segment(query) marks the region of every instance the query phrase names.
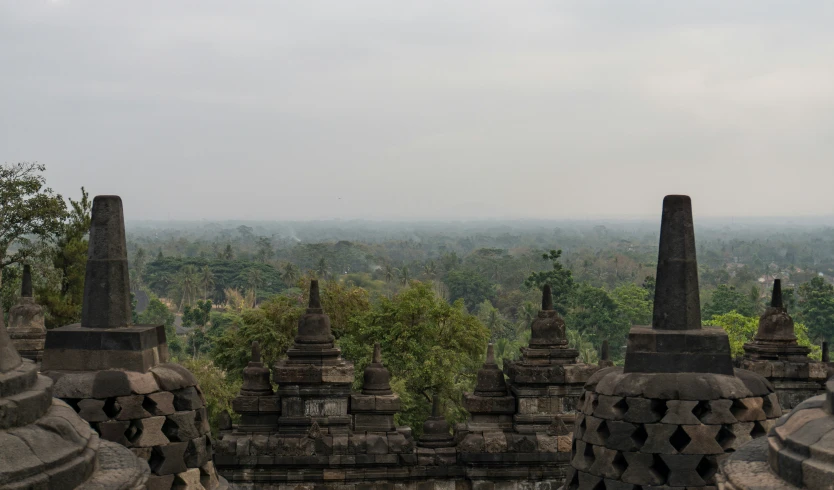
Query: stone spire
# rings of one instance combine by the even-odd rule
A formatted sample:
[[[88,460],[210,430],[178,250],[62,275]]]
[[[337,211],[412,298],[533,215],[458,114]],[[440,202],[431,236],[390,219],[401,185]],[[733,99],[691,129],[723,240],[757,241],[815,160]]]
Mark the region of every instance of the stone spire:
[[[470,417],[464,425],[469,434],[464,437],[461,448],[465,452],[468,440],[474,437],[482,441],[484,432],[513,429],[513,416],[517,410],[515,397],[511,395],[506,382],[504,374],[499,368],[495,360],[493,344],[489,343],[487,350],[486,360],[477,375],[477,383],[473,393],[465,393],[463,397],[463,406],[470,413]],[[479,446],[481,442],[476,442],[474,446]]]
[[[390,386],[390,374],[387,368],[383,365],[381,357],[381,348],[379,343],[375,343],[372,361],[365,369],[363,375],[364,380],[362,393],[365,395],[390,395],[393,393]]]
[[[720,329],[702,329],[701,323],[698,276],[693,219],[690,197],[681,195],[668,195],[663,201],[652,328],[633,327],[630,333],[624,368],[625,372],[670,373],[679,372],[700,372],[732,375],[733,369],[727,333]]]
[[[310,285],[310,291],[308,307],[304,315],[299,319],[298,332],[295,338],[293,347],[289,349],[287,353],[289,363],[339,363],[340,350],[334,347],[335,338],[332,333],[329,316],[324,313],[321,303],[318,279],[312,279]]]
[[[253,341],[252,348],[251,360],[243,371],[243,383],[239,395],[231,401],[233,410],[241,416],[241,421],[237,428],[239,432],[265,432],[277,427],[277,423],[280,412],[280,399],[274,394],[270,380],[270,371],[261,361],[261,351],[258,341]]]
[[[454,445],[453,437],[450,431],[450,426],[443,415],[440,412],[440,397],[436,392],[433,396],[432,415],[424,422],[423,429],[423,433],[418,440],[417,445],[421,447],[432,448],[437,448],[450,447]]]
[[[504,373],[499,369],[494,356],[494,345],[490,343],[487,349],[487,354],[485,362],[482,367],[478,372],[477,378],[477,382],[474,393],[476,396],[485,397],[503,397],[509,395],[504,377]]]
[[[744,345],[746,358],[755,359],[778,359],[807,362],[811,362],[807,356],[810,352],[810,348],[798,345],[794,326],[794,321],[783,306],[780,279],[775,279],[773,288],[771,304],[760,317],[758,330],[753,341]]]
[[[565,330],[565,322],[558,313],[554,309],[550,284],[545,284],[542,290],[542,308],[539,312],[537,317],[533,322],[531,326],[531,339],[529,344],[531,349],[543,349],[562,348],[568,345]]]
[[[609,347],[609,343],[607,339],[602,342],[600,349],[598,365],[601,367],[610,367],[614,365],[614,364],[610,359]]]
[[[81,324],[70,325],[47,331],[43,365],[43,370],[86,371],[121,369],[145,373],[154,366],[169,361],[164,325],[132,325],[127,254],[122,201],[119,196],[95,196],[93,201],[84,290]]]
[[[92,222],[90,232],[81,325],[87,328],[113,328],[126,327],[131,324],[131,313],[128,266],[122,201],[119,196],[96,196],[93,201],[92,214]]]
[[[669,330],[701,330],[699,287],[692,210],[690,196],[670,195],[665,198],[663,204],[652,327],[656,329]]]
[[[18,303],[9,310],[9,323],[8,334],[20,355],[37,363],[42,360],[46,333],[44,311],[40,305],[36,304],[34,300],[30,265],[24,265],[21,293]]]
[[[255,340],[252,344],[252,353],[251,360],[243,372],[243,384],[241,390],[241,395],[254,396],[269,396],[273,394],[272,387],[269,380],[270,372],[261,361],[261,353],[259,343]]]

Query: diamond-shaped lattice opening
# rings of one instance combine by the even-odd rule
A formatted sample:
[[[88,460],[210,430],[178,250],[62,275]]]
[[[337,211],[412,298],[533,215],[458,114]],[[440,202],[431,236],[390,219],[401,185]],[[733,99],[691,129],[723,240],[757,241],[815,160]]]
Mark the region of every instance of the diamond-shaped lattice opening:
[[[644,445],[647,440],[648,436],[644,426],[640,424],[631,435],[631,438],[637,446],[638,449]]]
[[[77,413],[80,412],[79,401],[80,403],[81,399],[61,399],[65,402]]]
[[[606,486],[603,479],[599,479],[601,480],[594,486],[592,490],[606,490]]]
[[[765,436],[767,432],[763,426],[759,421],[756,421],[750,433],[750,434],[753,439]]]
[[[113,419],[120,413],[121,409],[120,405],[117,402],[115,398],[108,398],[105,402],[103,408],[104,413],[110,418]]]
[[[726,426],[722,426],[722,427],[716,435],[715,441],[726,451],[730,449],[736,438],[735,434]]]
[[[610,431],[605,421],[602,421],[597,428],[597,432],[601,438],[603,442],[607,441],[610,435]]]
[[[145,396],[142,403],[142,406],[144,410],[151,414],[155,414],[156,412],[157,403],[152,399],[149,397]]]
[[[734,399],[730,410],[733,416],[740,420],[747,415],[748,409],[746,405],[739,399]]]
[[[668,408],[665,400],[660,400],[652,399],[651,401],[650,408],[652,412],[657,418],[659,420],[663,418],[667,414]]]
[[[134,421],[128,428],[125,433],[126,438],[132,443],[136,442],[141,436],[143,431]]]
[[[678,426],[670,437],[669,441],[672,446],[679,452],[683,451],[686,446],[691,442],[691,438],[685,431],[682,426]]]
[[[567,490],[577,490],[579,486],[578,471],[574,470],[573,469],[573,474],[571,479],[570,481],[566,486]]]
[[[594,463],[595,459],[595,455],[593,449],[593,445],[589,444],[586,444],[583,455],[583,458],[586,464],[586,467],[590,467]]]
[[[634,485],[632,488],[632,490],[643,490],[643,487],[640,485]]]
[[[773,404],[771,400],[771,397],[767,396],[768,397],[762,397],[762,399],[763,403],[762,408],[765,414],[769,416],[774,410]]]
[[[652,464],[649,469],[650,471],[657,480],[659,480],[658,485],[662,485],[666,483],[670,474],[670,470],[662,459],[659,454],[654,454]]]
[[[572,443],[571,454],[576,454],[577,438],[573,437],[575,438],[572,438]]]
[[[597,397],[594,397],[594,398],[591,405],[592,405],[592,413],[595,412],[598,406],[599,402]]]
[[[584,402],[586,398],[586,392],[583,390],[579,398],[578,399],[578,403],[580,407],[584,405]]]
[[[708,457],[704,456],[696,467],[696,471],[701,478],[708,484],[713,482],[714,475],[717,471],[717,465],[715,461]]]
[[[612,462],[612,466],[617,472],[617,479],[628,469],[628,464],[626,460],[621,452],[617,452]]]
[[[575,432],[575,439],[580,438],[582,438],[586,430],[587,426],[585,418],[583,417]]]
[[[614,410],[618,415],[623,416],[628,410],[628,404],[626,398],[623,398],[615,404],[613,406]]]
[[[702,400],[697,403],[695,407],[693,407],[692,412],[699,420],[705,415],[710,412],[710,405],[709,401]]]

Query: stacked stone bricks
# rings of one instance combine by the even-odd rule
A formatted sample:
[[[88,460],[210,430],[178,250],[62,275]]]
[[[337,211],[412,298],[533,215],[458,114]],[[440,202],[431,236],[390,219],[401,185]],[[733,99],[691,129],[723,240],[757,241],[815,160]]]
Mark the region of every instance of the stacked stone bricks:
[[[15,347],[20,355],[35,362],[40,363],[42,359],[46,332],[44,321],[44,309],[34,301],[30,266],[27,263],[24,267],[21,292],[21,296],[17,304],[9,310],[9,324],[8,333]]]
[[[105,439],[124,445],[149,464],[152,474],[148,482],[149,489],[190,488],[221,488],[212,460],[212,446],[204,399],[194,376],[179,365],[167,363],[168,357],[164,325],[132,325],[122,203],[118,196],[99,196],[94,199],[81,323],[50,330],[47,335],[43,364],[44,373],[54,381],[55,395],[65,401]]]
[[[775,279],[771,304],[761,316],[757,333],[753,341],[744,345],[745,355],[741,362],[742,368],[762,375],[772,383],[779,398],[780,404],[784,410],[789,410],[804,400],[823,392],[827,376],[828,366],[824,363],[811,360],[808,356],[810,348],[798,345],[794,330],[794,321],[783,306],[780,279]]]
[[[614,367],[601,370],[589,380],[580,403],[580,413],[576,422],[570,472],[566,480],[566,489],[633,489],[645,487],[714,488],[719,461],[751,439],[766,435],[781,414],[778,398],[767,380],[751,372],[733,369],[727,335],[722,329],[701,328],[694,232],[690,199],[686,196],[667,196],[664,200],[652,327],[632,327],[629,337],[624,368]]]
[[[577,362],[578,351],[568,347],[568,342],[565,332],[565,322],[554,309],[550,286],[546,284],[543,289],[542,308],[531,326],[531,339],[528,347],[522,349],[521,360],[505,362],[504,367],[513,396],[517,399],[517,411],[514,415],[514,428],[516,432],[532,434],[544,432],[559,419],[570,428],[573,424],[577,402],[585,383],[599,367]]]
[[[40,490],[63,489],[107,490],[144,488],[149,474],[147,465],[122,446],[104,441],[65,403],[52,397],[53,383],[50,378],[38,375],[36,365],[30,360],[21,358],[12,343],[0,317],[0,488],[7,490]]]

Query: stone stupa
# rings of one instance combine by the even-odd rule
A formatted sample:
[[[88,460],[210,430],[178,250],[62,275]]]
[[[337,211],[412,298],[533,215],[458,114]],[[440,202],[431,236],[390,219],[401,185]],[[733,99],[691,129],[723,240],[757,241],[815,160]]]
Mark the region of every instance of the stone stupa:
[[[765,435],[782,413],[771,384],[759,375],[733,367],[727,333],[720,329],[702,327],[701,322],[695,242],[690,198],[686,196],[666,196],[663,203],[653,320],[651,327],[635,326],[630,331],[624,367],[611,367],[598,371],[586,385],[575,430],[571,466],[565,482],[567,490],[628,489],[652,487],[714,488],[719,461],[746,442]]]
[[[205,400],[194,376],[180,365],[169,363],[164,325],[132,325],[126,243],[122,201],[118,196],[96,196],[93,203],[81,322],[47,331],[42,370],[54,381],[55,396],[65,401],[105,439],[126,446],[149,464],[152,473],[148,482],[148,489],[168,489],[178,487],[215,489],[224,487],[225,481],[218,478],[212,460],[212,447]]]
[[[744,345],[745,354],[739,367],[761,375],[772,383],[776,391],[783,410],[789,410],[808,398],[824,392],[828,369],[825,363],[815,361],[809,358],[810,348],[798,344],[794,328],[794,321],[783,305],[780,279],[775,279],[773,288],[771,304],[761,316],[757,333],[752,341]]]
[[[53,383],[50,378],[38,374],[36,363],[19,356],[4,326],[0,314],[0,488],[7,490],[83,489],[88,490],[144,489],[149,475],[148,465],[121,445],[101,440],[94,430],[68,405],[60,400],[52,398]]]
[[[24,265],[20,300],[9,310],[9,320],[8,333],[19,354],[23,357],[39,363],[42,361],[46,332],[43,307],[37,304],[34,300],[30,265]]]

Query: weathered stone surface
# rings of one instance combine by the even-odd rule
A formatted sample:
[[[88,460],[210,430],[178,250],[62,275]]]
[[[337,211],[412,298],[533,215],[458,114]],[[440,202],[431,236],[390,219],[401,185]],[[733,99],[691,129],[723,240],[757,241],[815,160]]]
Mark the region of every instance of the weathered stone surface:
[[[177,442],[163,445],[154,445],[149,463],[152,472],[156,475],[166,475],[180,473],[188,470],[184,459],[186,450],[188,446],[189,442]]]
[[[132,421],[127,433],[127,436],[131,447],[151,447],[165,445],[170,442],[163,432],[162,429],[166,421],[166,417],[162,416],[156,416]]]

